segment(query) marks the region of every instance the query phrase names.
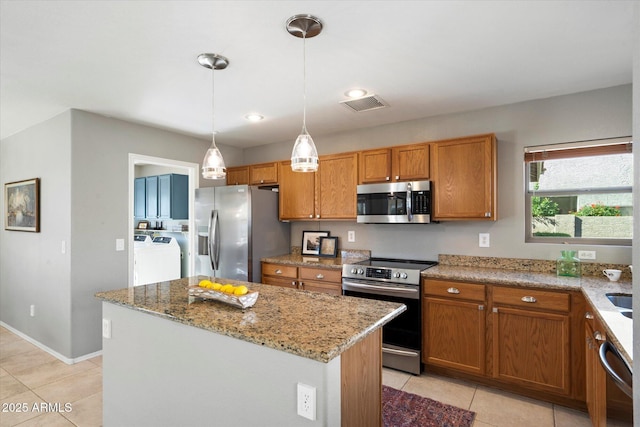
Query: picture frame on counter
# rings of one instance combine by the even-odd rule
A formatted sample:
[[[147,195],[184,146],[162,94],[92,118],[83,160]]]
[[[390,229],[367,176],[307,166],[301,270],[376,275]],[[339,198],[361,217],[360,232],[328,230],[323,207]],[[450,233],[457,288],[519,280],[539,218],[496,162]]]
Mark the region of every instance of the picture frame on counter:
[[[13,231],[40,232],[40,178],[34,178],[26,180],[8,183],[5,183],[5,197],[4,201],[5,209],[4,215],[5,219],[5,229]]]
[[[328,237],[330,233],[329,231],[303,231],[302,240],[302,255],[314,255],[318,256],[320,251],[320,237]]]
[[[144,230],[149,229],[149,225],[150,225],[149,221],[143,220],[142,220],[138,222],[137,229]]]
[[[338,237],[320,237],[319,244],[320,247],[318,257],[331,257],[335,258],[337,256],[338,242]]]

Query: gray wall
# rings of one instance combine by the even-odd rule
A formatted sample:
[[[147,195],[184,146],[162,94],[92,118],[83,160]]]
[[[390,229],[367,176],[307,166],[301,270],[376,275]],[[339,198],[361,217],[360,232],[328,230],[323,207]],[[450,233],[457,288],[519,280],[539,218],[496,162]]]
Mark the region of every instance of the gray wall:
[[[40,196],[41,232],[37,233],[10,231],[0,229],[0,320],[38,341],[44,343],[60,354],[68,357],[71,353],[71,299],[70,294],[71,256],[71,112],[66,112],[2,141],[0,145],[0,179],[4,183],[40,177]],[[29,310],[31,304],[35,305],[35,317],[30,317]],[[65,255],[61,251],[62,241],[68,246]],[[1,212],[4,212],[4,196],[0,201]]]
[[[634,9],[634,17],[633,21],[635,25],[633,52],[634,52],[633,63],[633,135],[636,142],[640,140],[640,2],[636,2]],[[633,384],[635,424],[636,426],[640,421],[640,375],[636,374]],[[636,220],[634,224],[634,234],[633,245],[634,249],[633,262],[636,265],[640,265],[640,221]],[[633,322],[634,335],[633,336],[633,353],[636,355],[640,354],[640,316],[636,316]],[[633,277],[634,310],[640,313],[640,277]],[[634,189],[640,188],[640,156],[634,155]],[[640,192],[634,190],[634,217],[640,218]],[[634,369],[636,373],[640,372],[640,357],[636,357],[634,361]]]
[[[528,146],[631,135],[632,127],[632,85],[615,87],[456,114],[445,115],[328,136],[313,135],[320,155],[408,143],[430,141],[483,133],[496,133],[498,140],[498,222],[471,221],[421,225],[373,225],[350,222],[297,222],[292,225],[292,245],[300,246],[302,230],[329,230],[331,234],[340,237],[340,247],[355,249],[371,249],[374,256],[387,256],[437,259],[438,253],[542,259],[556,259],[563,246],[556,244],[524,243],[524,184],[523,147]],[[289,159],[293,140],[245,150],[245,162],[249,164],[271,160]],[[631,263],[631,247],[624,247],[571,245],[572,249],[596,250],[598,262]],[[490,233],[491,248],[478,248],[478,233]],[[356,243],[346,243],[347,230],[356,230]]]
[[[115,252],[115,241],[119,238],[126,239],[131,226],[128,222],[128,153],[199,163],[211,142],[77,110],[73,110],[3,140],[0,146],[0,177],[3,183],[35,177],[42,178],[41,206],[42,230],[39,234],[0,231],[0,321],[20,331],[68,359],[72,359],[101,350],[101,304],[93,296],[97,291],[127,287],[128,251]],[[241,150],[220,146],[226,161],[237,162],[242,156]],[[29,317],[30,304],[36,304],[36,317]],[[67,254],[60,254],[63,239],[67,244]]]

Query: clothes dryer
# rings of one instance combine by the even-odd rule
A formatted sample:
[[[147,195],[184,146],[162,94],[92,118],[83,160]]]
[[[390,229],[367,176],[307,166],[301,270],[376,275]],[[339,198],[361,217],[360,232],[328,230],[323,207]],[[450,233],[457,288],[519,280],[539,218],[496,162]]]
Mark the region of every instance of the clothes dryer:
[[[154,237],[149,243],[146,239],[137,240],[134,244],[134,286],[171,280],[180,278],[181,263],[180,248],[175,238],[167,236]]]

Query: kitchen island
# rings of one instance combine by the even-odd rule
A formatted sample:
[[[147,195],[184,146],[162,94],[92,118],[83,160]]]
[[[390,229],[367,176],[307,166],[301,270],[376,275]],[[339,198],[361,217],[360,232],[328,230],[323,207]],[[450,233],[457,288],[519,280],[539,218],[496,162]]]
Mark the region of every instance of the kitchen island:
[[[103,339],[103,425],[167,426],[172,425],[209,425],[260,426],[305,425],[325,426],[350,425],[367,420],[366,425],[381,425],[381,327],[407,308],[402,304],[338,296],[221,279],[223,283],[243,284],[260,293],[256,305],[244,310],[215,301],[196,299],[188,295],[188,286],[196,285],[203,276],[98,293],[97,297],[103,300],[103,318],[108,330]],[[297,384],[311,385],[316,391],[316,417],[312,422],[297,415]]]

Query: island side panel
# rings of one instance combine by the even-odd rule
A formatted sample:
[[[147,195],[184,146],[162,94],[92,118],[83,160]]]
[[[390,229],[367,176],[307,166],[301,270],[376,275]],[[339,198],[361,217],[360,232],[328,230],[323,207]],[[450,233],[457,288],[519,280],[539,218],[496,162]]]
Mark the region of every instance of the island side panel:
[[[373,427],[382,425],[382,329],[379,328],[347,350],[341,356],[341,366],[342,398],[341,402],[342,414],[342,426],[346,427],[359,425]]]
[[[340,426],[340,357],[324,363],[225,336],[103,301],[103,318],[112,321],[112,338],[103,338],[103,422],[105,426],[123,425],[148,426],[204,425],[265,426],[303,425],[316,426]],[[317,421],[309,421],[297,415],[296,396],[298,382],[317,387]],[[250,328],[251,314],[248,310],[246,320]]]

